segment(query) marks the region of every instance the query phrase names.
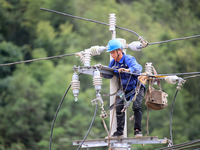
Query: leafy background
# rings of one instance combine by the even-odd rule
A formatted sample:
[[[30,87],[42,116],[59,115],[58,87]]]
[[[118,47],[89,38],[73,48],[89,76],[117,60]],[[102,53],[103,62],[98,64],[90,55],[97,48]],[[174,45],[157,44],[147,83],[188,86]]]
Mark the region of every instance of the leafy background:
[[[79,20],[47,12],[41,11],[40,8],[47,8],[71,14],[104,22],[108,22],[109,13],[115,13],[117,18],[117,25],[123,27],[134,30],[145,38],[150,43],[158,41],[199,34],[200,22],[200,5],[199,0],[175,0],[101,0],[96,1],[90,0],[59,0],[55,1],[47,0],[0,0],[0,64],[24,60],[44,57],[63,54],[75,53],[95,45],[100,45],[105,46],[111,38],[111,34],[106,26]],[[0,67],[0,150],[29,150],[48,149],[51,124],[58,105],[64,93],[71,81],[74,65],[80,65],[80,61],[73,56],[63,58],[48,60],[16,65]],[[83,139],[86,132],[92,119],[94,108],[90,101],[95,98],[95,93],[92,83],[92,77],[84,75],[80,77],[81,83],[81,88],[79,97],[79,101],[75,103],[71,90],[67,95],[58,115],[54,128],[52,146],[52,150],[75,149],[78,147],[72,145],[73,140]],[[153,45],[143,49],[139,52],[133,52],[127,49],[127,53],[136,57],[137,61],[144,67],[146,62],[152,62],[158,73],[196,72],[200,70],[200,48],[199,38],[186,40],[163,44]],[[200,138],[200,121],[199,117],[200,111],[199,78],[192,78],[187,80],[178,94],[175,104],[173,119],[173,134],[174,144],[176,144]],[[176,85],[170,85],[162,82],[163,88],[168,95],[169,106],[165,109],[158,111],[150,111],[149,131],[151,136],[165,137],[170,138],[169,131],[169,122],[170,112]],[[94,124],[88,138],[104,138],[106,135],[101,119],[97,116]],[[138,40],[136,36],[125,31],[117,30],[117,37],[126,39],[127,43]],[[99,56],[95,56],[92,60],[92,65],[100,63],[106,66],[109,62],[109,55],[106,53]],[[153,149],[168,145],[135,145],[131,148],[135,150],[146,149]],[[143,123],[142,121],[143,134],[146,134],[146,107],[143,103]],[[104,79],[101,93],[107,93],[109,90],[109,80]],[[133,122],[128,121],[128,137],[133,136]],[[105,105],[108,110],[109,99],[104,97]],[[129,118],[133,113],[129,107],[128,114]]]

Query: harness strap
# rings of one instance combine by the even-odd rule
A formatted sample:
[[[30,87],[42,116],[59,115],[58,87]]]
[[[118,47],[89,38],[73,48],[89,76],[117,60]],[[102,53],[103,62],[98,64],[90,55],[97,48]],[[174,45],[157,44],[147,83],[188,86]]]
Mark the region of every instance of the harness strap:
[[[139,93],[141,85],[141,82],[139,81],[138,80],[137,85],[135,89],[135,94],[132,100],[130,101],[134,102],[135,101],[137,96]]]

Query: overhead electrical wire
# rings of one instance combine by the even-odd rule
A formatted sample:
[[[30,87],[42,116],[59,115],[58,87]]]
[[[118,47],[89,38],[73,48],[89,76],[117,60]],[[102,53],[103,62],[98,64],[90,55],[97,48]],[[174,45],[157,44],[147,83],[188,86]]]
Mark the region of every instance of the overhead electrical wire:
[[[188,76],[183,78],[184,80],[189,78],[200,77],[200,75],[191,75],[193,76]]]
[[[53,56],[42,58],[28,60],[15,62],[10,63],[0,64],[0,67],[6,66],[19,64],[24,63],[32,62],[36,61],[45,60],[57,58],[61,58],[63,57],[75,55],[75,53],[70,53],[72,54],[65,54],[61,55]],[[171,76],[176,75],[178,76],[183,75],[187,75],[200,74],[200,72],[188,72],[186,73],[180,73],[164,74],[157,74],[155,77],[163,76]],[[140,76],[141,74],[134,73],[123,71],[121,72],[126,73],[133,75]],[[155,76],[153,75],[142,75],[142,76],[151,76],[153,77]],[[118,69],[108,68],[111,70],[116,70]],[[196,75],[193,77],[195,77],[200,75]]]
[[[54,13],[66,16],[78,19],[92,22],[104,25],[109,26],[110,26],[110,24],[98,21],[94,20],[81,17],[76,16],[61,12],[53,10],[43,8],[39,8],[42,10]],[[140,37],[140,35],[136,33],[136,32],[129,29],[124,28],[117,26],[114,27],[116,28],[130,32],[134,34],[139,37]]]
[[[97,108],[98,104],[97,102],[95,109],[94,115],[92,121],[86,134],[84,138],[81,143],[77,149],[78,150],[81,148],[87,137],[90,131],[95,119],[97,110],[98,106]]]
[[[51,150],[51,146],[52,140],[53,130],[54,126],[57,116],[58,113],[64,100],[64,99],[68,92],[71,87],[71,84],[70,84],[65,93],[60,102],[55,114],[52,124],[51,130],[50,137],[49,150]]]
[[[64,57],[69,56],[75,55],[75,53],[71,53],[73,54],[65,54],[56,56],[52,56],[43,58],[34,59],[22,61],[15,62],[3,64],[0,64],[0,67],[5,66],[13,65],[22,63],[26,63],[35,61],[46,60],[51,59]]]
[[[200,139],[196,139],[198,140],[194,140],[192,141],[186,142],[179,144],[168,147],[166,147],[155,149],[158,150],[184,150],[188,149],[195,150],[200,150],[198,149],[200,146]]]
[[[173,142],[172,131],[172,119],[174,107],[176,97],[178,93],[178,88],[175,93],[174,98],[172,105],[170,119],[170,137],[171,143],[173,146]]]
[[[58,14],[74,18],[83,20],[92,22],[104,25],[110,26],[110,24],[94,20],[81,17],[76,16],[61,12],[53,10],[43,8],[39,8],[42,10]],[[173,39],[162,41],[150,43],[148,43],[148,45],[152,45],[164,43],[175,41],[189,39],[193,38],[197,38],[200,37],[200,35],[195,35],[193,36],[185,37]],[[139,34],[132,30],[124,28],[118,26],[114,26],[118,29],[124,30],[130,32],[134,34],[139,38],[141,37]]]
[[[174,98],[172,105],[170,119],[170,137],[171,143],[173,146],[173,142],[172,129],[172,119],[174,107],[175,101],[177,95],[179,90],[177,89],[175,93]],[[200,75],[191,75],[193,76],[188,76],[183,78],[184,80],[187,79],[197,77],[199,77]]]
[[[138,76],[146,76],[157,77],[162,76],[160,77],[165,76],[171,76],[178,75],[176,76],[186,75],[199,74],[200,74],[200,72],[194,72],[180,73],[176,73],[168,74],[164,74],[150,75],[145,75],[134,73],[123,71],[121,72],[125,73],[130,74]],[[115,69],[111,68],[113,70],[117,70],[119,69]]]
[[[165,43],[170,42],[181,40],[183,40],[187,39],[196,38],[200,37],[200,35],[195,35],[193,36],[185,37],[179,38],[168,40],[157,42],[152,43],[148,43],[148,45],[152,45]]]

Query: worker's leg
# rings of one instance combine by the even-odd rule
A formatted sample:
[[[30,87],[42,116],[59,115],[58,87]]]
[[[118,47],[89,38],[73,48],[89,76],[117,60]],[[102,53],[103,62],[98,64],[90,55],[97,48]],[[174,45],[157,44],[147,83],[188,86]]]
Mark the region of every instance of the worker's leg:
[[[142,101],[144,96],[145,88],[146,87],[142,86],[141,85],[139,93],[136,98],[136,99],[133,103],[132,110],[133,108],[135,120],[134,125],[134,130],[138,130],[141,131],[141,127],[142,115]]]
[[[117,131],[122,132],[122,134],[124,130],[125,118],[125,112],[122,113],[121,110],[123,109],[124,105],[124,101],[120,101],[116,106],[116,110],[117,122]]]

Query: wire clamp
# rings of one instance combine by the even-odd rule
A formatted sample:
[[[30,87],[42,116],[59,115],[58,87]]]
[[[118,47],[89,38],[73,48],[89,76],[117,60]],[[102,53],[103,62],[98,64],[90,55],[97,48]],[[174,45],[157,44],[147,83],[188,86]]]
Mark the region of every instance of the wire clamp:
[[[168,148],[169,147],[173,146],[173,142],[171,140],[167,139],[168,144]]]
[[[182,86],[182,84],[183,84],[187,81],[179,77],[178,79],[178,83],[176,88],[178,89],[176,90],[180,90]]]
[[[141,36],[137,39],[142,43],[142,47],[144,48],[148,46],[148,42]]]
[[[98,104],[98,100],[103,107],[104,103],[100,93],[99,92],[96,96],[96,99],[91,100],[92,104],[92,105],[97,104]]]

